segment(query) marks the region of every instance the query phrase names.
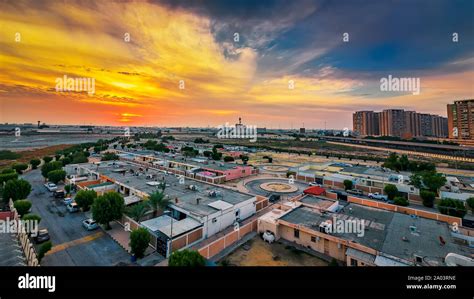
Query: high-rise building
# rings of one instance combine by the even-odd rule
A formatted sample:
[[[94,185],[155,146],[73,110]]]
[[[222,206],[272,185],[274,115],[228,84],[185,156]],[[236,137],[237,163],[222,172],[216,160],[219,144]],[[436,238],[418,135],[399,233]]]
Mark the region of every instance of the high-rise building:
[[[448,128],[449,138],[453,139],[464,140],[474,140],[474,99],[467,99],[469,100],[456,101],[452,104],[447,104],[448,124]]]
[[[405,132],[406,127],[404,110],[400,109],[389,109],[383,110],[380,114],[379,125],[380,131],[380,135],[385,136],[392,136],[401,137]]]
[[[405,111],[406,132],[406,137],[417,137],[421,136],[420,119],[420,114],[415,111]]]
[[[378,113],[371,111],[358,111],[353,114],[353,130],[355,131],[360,135],[364,136],[379,135],[379,127],[378,122],[379,120]]]
[[[386,109],[381,112],[367,111],[358,111],[353,114],[353,130],[363,136],[393,136],[407,139],[424,136],[429,137],[447,137],[448,133],[447,118],[436,115],[421,113],[414,111],[405,111],[402,109]]]

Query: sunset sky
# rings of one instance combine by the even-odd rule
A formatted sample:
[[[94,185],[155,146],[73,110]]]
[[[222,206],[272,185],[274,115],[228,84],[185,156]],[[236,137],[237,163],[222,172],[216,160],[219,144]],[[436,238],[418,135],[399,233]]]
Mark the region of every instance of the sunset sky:
[[[355,110],[401,108],[446,116],[446,104],[456,100],[474,97],[474,1],[375,1],[348,0],[344,1],[133,1],[16,1],[0,1],[0,122],[16,123],[41,121],[50,124],[73,124],[169,126],[216,126],[226,122],[235,123],[240,115],[245,123],[269,128],[290,127],[323,128],[325,121],[328,128],[352,127],[352,114]],[[421,94],[380,91],[380,79],[389,75],[396,77],[420,77]],[[95,94],[55,91],[56,79],[65,76],[95,78]],[[453,32],[458,33],[459,42],[452,42]],[[343,35],[348,32],[349,42],[343,42]],[[294,81],[294,89],[288,88],[290,79]],[[180,79],[184,81],[184,89],[179,88]],[[240,41],[234,41],[236,32]],[[131,41],[124,40],[127,33]]]

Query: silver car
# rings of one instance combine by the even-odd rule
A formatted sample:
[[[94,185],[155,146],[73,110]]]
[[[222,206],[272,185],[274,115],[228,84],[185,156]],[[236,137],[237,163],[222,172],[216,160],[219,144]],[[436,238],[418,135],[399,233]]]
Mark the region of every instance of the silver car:
[[[90,218],[82,221],[82,225],[86,230],[91,231],[99,228],[99,227],[98,223],[94,220]]]

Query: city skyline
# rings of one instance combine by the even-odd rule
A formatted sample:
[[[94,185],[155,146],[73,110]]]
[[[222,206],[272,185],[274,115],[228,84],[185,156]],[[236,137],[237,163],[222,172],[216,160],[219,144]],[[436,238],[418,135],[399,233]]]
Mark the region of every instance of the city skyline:
[[[35,123],[38,119],[51,124],[70,124],[128,126],[208,127],[233,122],[242,115],[245,123],[270,128],[300,128],[304,122],[306,128],[330,128],[339,129],[352,126],[352,112],[362,110],[402,109],[447,116],[446,105],[455,101],[473,97],[473,53],[472,2],[439,1],[438,9],[427,7],[423,2],[401,1],[397,6],[372,0],[357,5],[352,1],[302,1],[294,4],[281,1],[267,1],[265,5],[245,1],[237,3],[168,1],[86,3],[78,1],[67,1],[63,3],[20,1],[0,4],[0,61],[3,70],[0,75],[0,123]],[[411,92],[381,91],[380,79],[390,77],[419,78],[421,90],[418,95]],[[56,91],[57,78],[95,78],[94,94]],[[371,10],[370,18],[362,17]],[[457,34],[457,41],[453,42],[453,33]]]

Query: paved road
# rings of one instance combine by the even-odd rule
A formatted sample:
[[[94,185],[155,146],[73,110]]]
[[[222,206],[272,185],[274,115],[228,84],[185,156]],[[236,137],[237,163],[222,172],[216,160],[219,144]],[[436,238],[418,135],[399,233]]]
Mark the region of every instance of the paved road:
[[[129,254],[104,232],[101,229],[93,231],[87,231],[81,226],[81,221],[87,217],[81,212],[71,214],[67,212],[65,207],[60,201],[53,198],[43,185],[44,181],[39,170],[34,170],[22,176],[32,184],[32,191],[28,198],[33,203],[32,212],[41,216],[40,228],[44,227],[48,229],[53,245],[53,249],[52,253],[47,255],[43,258],[42,265],[51,266],[108,266],[117,264],[119,262],[129,262],[130,258]]]

